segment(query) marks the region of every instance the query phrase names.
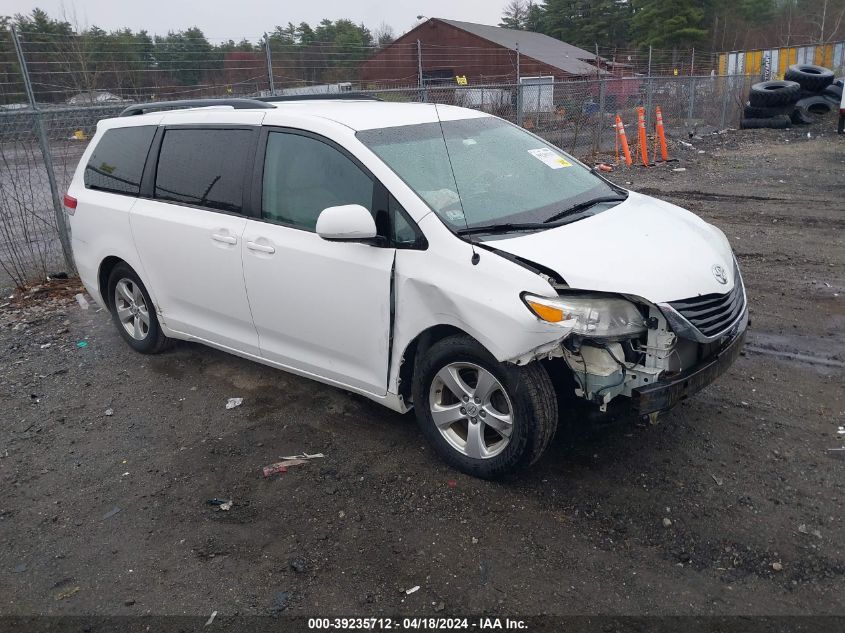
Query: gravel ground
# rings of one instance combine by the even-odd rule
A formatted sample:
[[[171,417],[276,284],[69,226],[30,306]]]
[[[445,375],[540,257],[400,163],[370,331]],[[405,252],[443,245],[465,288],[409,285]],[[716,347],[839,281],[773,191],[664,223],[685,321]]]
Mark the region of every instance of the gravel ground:
[[[810,130],[727,132],[675,146],[681,161],[662,168],[613,173],[614,180],[689,208],[725,230],[739,257],[751,305],[752,328],[746,352],[725,377],[651,426],[624,417],[611,424],[587,423],[566,411],[551,449],[535,469],[505,482],[475,480],[448,469],[423,442],[411,415],[398,415],[356,396],[189,343],[156,358],[135,354],[122,342],[104,311],[79,309],[72,289],[45,288],[0,307],[0,614],[231,615],[449,614],[453,613],[694,615],[843,614],[845,462],[826,450],[845,444],[836,427],[845,424],[845,348],[844,139]],[[299,452],[325,455],[264,480],[260,467]],[[214,497],[235,501],[228,512],[206,503]],[[244,398],[241,407],[225,409],[229,397]]]

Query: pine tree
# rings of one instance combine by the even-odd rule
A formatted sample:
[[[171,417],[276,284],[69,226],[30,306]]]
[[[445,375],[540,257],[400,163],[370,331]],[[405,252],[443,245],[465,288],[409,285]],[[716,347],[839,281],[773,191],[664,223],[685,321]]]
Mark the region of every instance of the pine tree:
[[[700,1],[690,0],[632,0],[633,14],[631,21],[631,35],[635,44],[644,47],[653,46],[657,48],[690,48],[705,39],[707,31],[704,21],[705,12]]]
[[[533,2],[529,2],[527,7],[526,16],[524,27],[525,30],[535,32],[542,32],[542,27],[544,11],[542,6]]]
[[[631,17],[631,6],[627,0],[595,0],[589,3],[581,18],[581,23],[578,29],[580,39],[579,41],[582,46],[593,45],[597,43],[601,46],[614,47],[624,47],[627,43],[629,29]]]
[[[622,46],[626,45],[631,15],[631,8],[629,0],[546,0],[542,10],[542,31],[547,34],[572,44],[592,49],[597,42],[601,47],[611,46]]]
[[[778,8],[778,0],[741,0],[738,4],[738,8],[742,16],[748,23],[758,25],[766,23],[772,20]]]
[[[542,27],[545,34],[573,44],[580,40],[577,32],[583,16],[585,5],[590,4],[581,0],[545,0]]]

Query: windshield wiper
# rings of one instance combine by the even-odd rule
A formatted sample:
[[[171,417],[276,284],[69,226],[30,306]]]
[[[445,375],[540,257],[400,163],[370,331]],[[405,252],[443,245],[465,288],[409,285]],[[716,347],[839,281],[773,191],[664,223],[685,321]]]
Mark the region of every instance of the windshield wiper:
[[[543,222],[546,224],[553,223],[563,218],[601,203],[614,202],[623,202],[627,197],[617,196],[606,196],[591,199],[574,205],[552,216]]]
[[[475,234],[491,234],[538,230],[551,228],[558,221],[565,217],[601,203],[610,202],[620,202],[625,200],[628,196],[606,196],[592,199],[575,205],[561,212],[542,222],[520,223],[502,223],[468,227],[456,230],[456,234],[463,236]]]
[[[600,171],[595,167],[590,169],[591,173],[600,179],[608,185],[612,189],[621,195],[628,197],[627,196],[627,191],[622,187],[609,180],[605,174]]]
[[[455,231],[459,235],[486,234],[504,233],[521,231],[525,231],[549,228],[545,223],[502,223],[468,227]]]

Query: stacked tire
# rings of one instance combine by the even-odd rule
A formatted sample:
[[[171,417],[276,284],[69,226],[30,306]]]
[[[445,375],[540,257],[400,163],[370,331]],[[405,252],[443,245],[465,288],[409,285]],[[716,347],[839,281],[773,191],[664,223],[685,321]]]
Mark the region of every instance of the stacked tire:
[[[790,127],[792,123],[791,116],[796,103],[801,97],[801,86],[796,82],[789,80],[777,80],[760,82],[752,85],[748,101],[745,106],[740,128],[745,129],[769,128],[782,129]]]
[[[817,115],[823,115],[838,109],[842,96],[842,86],[836,84],[833,71],[823,67],[809,64],[796,64],[789,67],[785,75],[785,79],[799,84],[801,88],[801,97],[795,102],[791,117],[793,123],[800,124],[807,124],[815,122]]]

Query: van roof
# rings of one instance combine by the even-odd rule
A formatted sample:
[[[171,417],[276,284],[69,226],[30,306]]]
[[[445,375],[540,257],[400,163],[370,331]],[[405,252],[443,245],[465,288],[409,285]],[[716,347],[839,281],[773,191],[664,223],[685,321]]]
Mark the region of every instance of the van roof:
[[[155,120],[156,124],[165,117],[170,120],[177,118],[181,121],[191,122],[194,117],[201,118],[203,123],[210,123],[213,119],[212,112],[230,113],[225,118],[228,123],[236,111],[250,119],[257,113],[264,115],[263,121],[265,125],[285,125],[287,117],[291,115],[299,119],[313,117],[332,121],[357,131],[443,121],[486,117],[491,116],[481,111],[447,105],[423,103],[391,102],[355,99],[303,100],[268,102],[271,107],[258,109],[240,108],[236,110],[224,103],[219,106],[212,106],[153,112],[117,119],[112,126],[148,124]]]
[[[358,131],[362,130],[428,123],[435,123],[439,120],[453,120],[484,117],[488,114],[476,110],[440,104],[350,100],[333,100],[329,101],[295,101],[274,103],[276,109],[266,113],[265,124],[282,124],[287,112],[299,116],[311,116],[331,120]]]

